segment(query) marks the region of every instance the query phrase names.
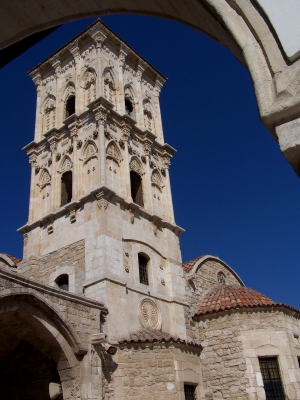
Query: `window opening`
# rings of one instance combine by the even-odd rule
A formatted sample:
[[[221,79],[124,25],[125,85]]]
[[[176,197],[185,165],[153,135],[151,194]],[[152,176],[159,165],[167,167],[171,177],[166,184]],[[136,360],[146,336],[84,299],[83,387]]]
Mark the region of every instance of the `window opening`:
[[[185,400],[196,400],[196,396],[195,389],[196,391],[196,386],[188,385],[184,385],[184,388]]]
[[[299,357],[297,358],[298,362],[299,370],[300,368],[300,358]]]
[[[130,116],[133,111],[133,105],[131,101],[129,101],[131,100],[125,97],[125,111],[126,115],[129,115]]]
[[[75,96],[70,96],[67,101],[66,104],[66,118],[67,118],[71,115],[75,114]]]
[[[62,275],[56,279],[56,283],[60,290],[61,289],[67,291],[69,291],[69,276],[67,274],[63,274],[65,275]]]
[[[266,400],[285,400],[285,396],[280,374],[280,372],[277,358],[275,357],[269,358],[259,358],[259,362],[263,380],[266,396]]]
[[[138,257],[139,267],[139,271],[140,283],[141,283],[148,286],[149,284],[147,267],[148,261],[145,257],[139,254]]]
[[[70,171],[63,173],[61,180],[61,206],[65,205],[71,202],[72,198],[72,172]]]
[[[223,272],[219,272],[217,277],[218,279],[218,283],[221,284],[225,285],[226,284],[225,280],[225,276],[224,276]]]
[[[136,173],[132,171],[130,173],[131,191],[131,195],[134,203],[135,203],[143,207],[144,206],[143,199],[142,180],[140,176]]]

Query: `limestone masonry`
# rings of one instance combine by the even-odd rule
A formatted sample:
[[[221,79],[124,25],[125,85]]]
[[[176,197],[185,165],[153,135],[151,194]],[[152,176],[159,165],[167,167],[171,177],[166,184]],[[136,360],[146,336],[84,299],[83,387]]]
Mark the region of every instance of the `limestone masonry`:
[[[184,230],[175,224],[169,175],[170,161],[176,150],[164,142],[159,101],[159,95],[166,78],[99,20],[28,73],[37,87],[36,121],[34,141],[25,147],[31,166],[30,208],[27,224],[19,229],[25,239],[23,260],[0,253],[0,366],[0,398],[14,400],[96,400],[155,399],[160,400],[241,399],[300,399],[300,311],[288,306],[276,303],[262,294],[247,288],[237,274],[216,256],[203,255],[182,265],[179,237]]]

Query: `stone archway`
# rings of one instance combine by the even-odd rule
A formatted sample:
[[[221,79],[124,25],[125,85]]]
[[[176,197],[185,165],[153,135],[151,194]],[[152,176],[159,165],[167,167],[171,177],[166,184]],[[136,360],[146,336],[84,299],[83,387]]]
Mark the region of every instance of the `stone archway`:
[[[253,81],[260,114],[262,120],[280,146],[282,152],[298,174],[300,174],[300,137],[297,133],[300,122],[299,116],[300,106],[300,60],[292,61],[287,56],[268,17],[259,5],[260,1],[248,0],[150,0],[146,2],[142,0],[128,1],[116,0],[112,3],[108,0],[96,1],[90,0],[75,2],[70,8],[67,2],[59,2],[52,0],[27,0],[26,5],[26,14],[20,2],[14,1],[12,8],[2,7],[7,11],[0,16],[0,50],[30,35],[70,21],[87,17],[117,13],[127,13],[160,17],[177,20],[202,32],[229,48],[240,61],[246,66],[250,73]],[[30,18],[31,13],[35,18]]]
[[[50,382],[62,385],[65,400],[80,396],[79,392],[78,377],[79,371],[78,362],[72,350],[70,343],[72,339],[66,335],[62,335],[59,318],[37,297],[29,294],[17,294],[0,298],[0,367],[1,371],[0,384],[0,398],[16,400],[49,400],[49,386]]]

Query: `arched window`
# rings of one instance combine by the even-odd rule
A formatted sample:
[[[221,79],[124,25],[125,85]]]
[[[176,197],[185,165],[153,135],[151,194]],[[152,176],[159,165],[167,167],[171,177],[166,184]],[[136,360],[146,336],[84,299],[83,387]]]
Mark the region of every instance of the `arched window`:
[[[62,175],[61,182],[61,206],[65,205],[71,202],[72,198],[72,173],[71,171],[67,171]]]
[[[148,259],[144,256],[140,254],[138,254],[139,269],[139,273],[140,283],[141,283],[148,286],[149,284],[148,273],[148,269],[147,267],[149,259]]]
[[[131,115],[133,111],[133,105],[131,101],[128,97],[125,97],[125,114],[129,116],[131,116]]]
[[[75,112],[75,96],[70,96],[67,101],[66,104],[66,118],[70,117],[69,116],[74,114]]]
[[[218,283],[221,284],[225,285],[226,284],[225,280],[225,276],[224,276],[223,272],[219,272],[217,276],[218,280]]]
[[[142,179],[136,172],[132,171],[130,172],[131,192],[131,196],[133,200],[133,202],[143,207],[144,206],[143,199],[142,180]]]
[[[62,274],[64,275],[60,275],[55,281],[59,289],[60,289],[64,290],[69,291],[69,276],[66,274]]]

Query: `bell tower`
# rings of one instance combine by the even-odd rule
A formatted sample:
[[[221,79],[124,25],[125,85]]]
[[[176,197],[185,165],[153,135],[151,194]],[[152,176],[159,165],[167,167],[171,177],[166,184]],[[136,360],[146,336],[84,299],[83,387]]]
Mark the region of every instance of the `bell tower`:
[[[24,258],[19,270],[26,276],[46,284],[103,302],[108,307],[109,313],[103,329],[112,341],[140,329],[159,329],[182,338],[186,336],[184,315],[185,293],[178,235],[184,230],[175,225],[169,175],[169,164],[175,150],[164,141],[159,102],[159,95],[166,78],[99,20],[28,73],[37,87],[36,125],[34,141],[25,147],[31,166],[31,179],[29,217],[26,225],[18,230],[24,235]]]

